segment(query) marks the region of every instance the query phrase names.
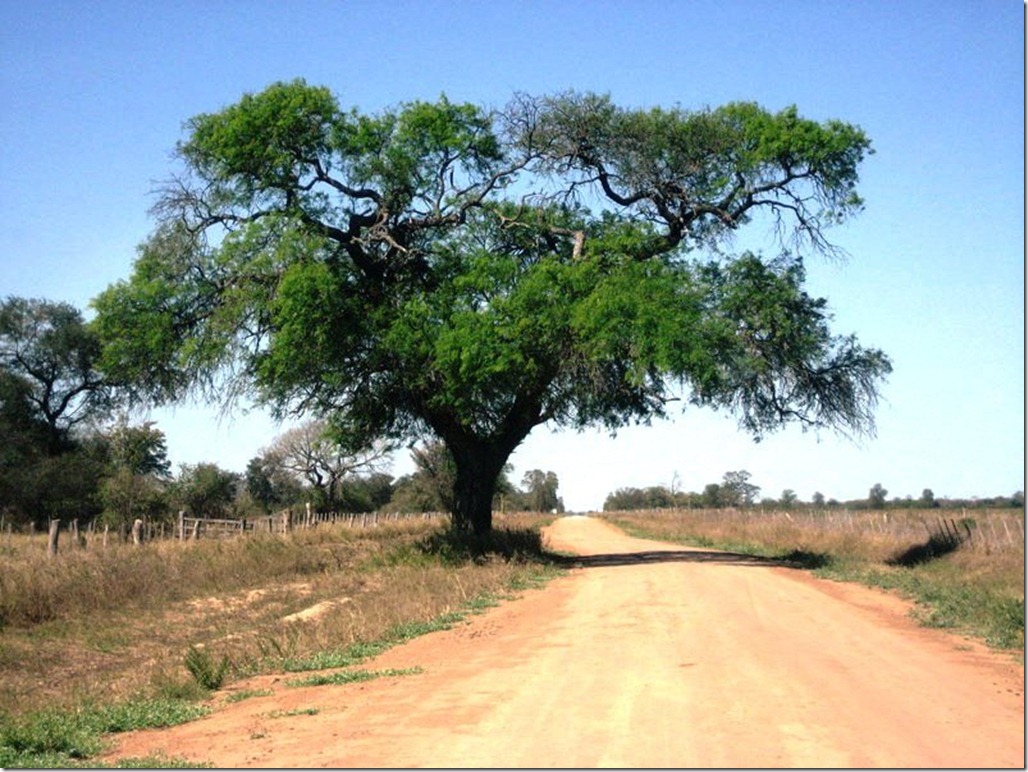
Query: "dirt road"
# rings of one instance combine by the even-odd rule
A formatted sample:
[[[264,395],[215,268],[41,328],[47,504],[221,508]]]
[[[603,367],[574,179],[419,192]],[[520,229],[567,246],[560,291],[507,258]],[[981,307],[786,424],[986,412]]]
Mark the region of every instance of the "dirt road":
[[[546,533],[552,547],[587,555],[582,568],[450,630],[425,636],[380,655],[368,669],[422,667],[423,673],[342,686],[290,688],[268,676],[233,688],[271,688],[275,694],[236,702],[202,720],[169,730],[138,732],[121,737],[118,756],[138,756],[159,751],[225,767],[929,767],[1024,767],[1023,668],[960,637],[918,628],[905,617],[905,603],[863,588],[814,579],[801,571],[765,565],[753,559],[628,538],[599,519],[572,517],[559,520]]]

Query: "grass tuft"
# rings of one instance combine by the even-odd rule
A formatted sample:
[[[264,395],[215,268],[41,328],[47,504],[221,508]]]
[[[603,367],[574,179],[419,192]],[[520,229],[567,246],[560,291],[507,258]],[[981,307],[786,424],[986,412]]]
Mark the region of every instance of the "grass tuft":
[[[184,661],[185,666],[196,682],[203,690],[214,691],[221,688],[230,666],[230,661],[227,655],[223,655],[220,660],[216,660],[207,650],[191,646],[185,656]]]

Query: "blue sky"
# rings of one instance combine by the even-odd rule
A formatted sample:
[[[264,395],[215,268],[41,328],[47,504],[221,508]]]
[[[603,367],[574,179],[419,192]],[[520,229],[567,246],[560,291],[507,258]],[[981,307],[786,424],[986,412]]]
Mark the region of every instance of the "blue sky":
[[[896,367],[884,389],[876,437],[859,441],[786,429],[755,445],[727,415],[691,410],[669,422],[622,430],[615,439],[600,431],[556,434],[541,426],[513,456],[514,480],[533,468],[556,471],[569,509],[597,509],[614,488],[663,484],[696,491],[730,471],[747,470],[763,496],[778,498],[787,487],[806,500],[816,491],[841,500],[864,497],[875,482],[901,498],[931,488],[937,497],[1009,495],[1024,486],[1024,5],[1013,0],[915,1],[625,0],[618,2],[448,0],[444,2],[195,0],[136,2],[57,0],[0,0],[0,294],[65,300],[82,308],[107,285],[130,274],[136,246],[150,233],[151,189],[175,170],[170,156],[187,118],[232,104],[243,94],[295,76],[331,89],[344,105],[371,112],[409,100],[439,97],[501,107],[516,90],[540,95],[568,89],[605,92],[623,106],[715,106],[731,100],[753,100],[774,111],[794,103],[805,117],[855,122],[870,135],[876,152],[864,164],[860,187],[868,209],[831,236],[850,256],[845,262],[809,261],[809,292],[829,298],[837,333],[856,333],[864,345],[883,348]],[[152,414],[167,435],[173,464],[213,461],[237,471],[281,430],[263,415],[220,417],[217,407],[185,406]],[[409,472],[410,460],[401,452],[392,473]],[[744,236],[758,247],[763,233]]]

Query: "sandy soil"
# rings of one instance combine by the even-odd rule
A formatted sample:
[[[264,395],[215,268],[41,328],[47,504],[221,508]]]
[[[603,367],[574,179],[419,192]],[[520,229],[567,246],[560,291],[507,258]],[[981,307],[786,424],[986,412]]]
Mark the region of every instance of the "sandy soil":
[[[1024,767],[1024,669],[1009,658],[954,635],[919,628],[906,617],[907,605],[891,596],[851,585],[820,581],[801,571],[771,566],[754,559],[630,538],[598,519],[571,517],[558,520],[546,533],[552,547],[584,555],[580,569],[447,631],[431,634],[391,650],[365,665],[369,669],[421,667],[422,673],[341,686],[287,687],[281,677],[268,676],[233,685],[232,690],[270,688],[274,694],[229,704],[204,719],[173,729],[122,734],[112,758],[160,753],[232,767]]]

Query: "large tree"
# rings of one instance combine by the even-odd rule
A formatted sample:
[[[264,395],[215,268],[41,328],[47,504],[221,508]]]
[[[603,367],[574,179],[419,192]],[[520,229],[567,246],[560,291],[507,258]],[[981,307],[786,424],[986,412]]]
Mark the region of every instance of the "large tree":
[[[330,91],[296,81],[275,84],[218,112],[194,117],[178,150],[182,171],[164,187],[154,210],[157,228],[140,249],[132,277],[111,287],[95,300],[107,372],[155,402],[181,399],[192,388],[216,397],[253,395],[283,414],[323,415],[355,447],[379,438],[413,441],[435,437],[444,442],[454,460],[453,526],[480,535],[489,532],[494,485],[511,453],[535,427],[619,426],[663,416],[672,400],[731,410],[755,437],[789,422],[856,432],[872,431],[878,384],[891,367],[886,356],[830,331],[826,302],[805,293],[803,255],[832,249],[824,230],[861,209],[856,172],[871,144],[859,127],[804,119],[792,108],[775,113],[745,102],[704,110],[622,108],[603,95],[569,93],[541,99],[520,95],[499,111],[447,101],[413,102],[374,115],[342,109]],[[773,227],[773,256],[728,253],[732,234],[753,219]]]

